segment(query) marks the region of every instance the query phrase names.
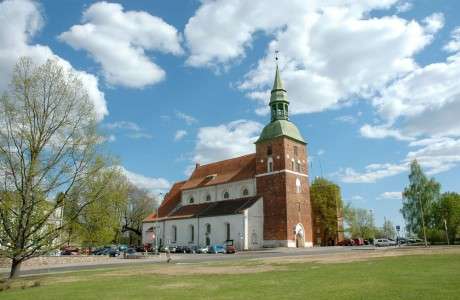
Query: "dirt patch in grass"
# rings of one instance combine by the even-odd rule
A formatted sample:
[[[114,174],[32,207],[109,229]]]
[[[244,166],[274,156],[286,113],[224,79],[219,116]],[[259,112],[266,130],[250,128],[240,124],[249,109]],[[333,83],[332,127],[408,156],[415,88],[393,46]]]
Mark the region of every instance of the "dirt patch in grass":
[[[269,265],[276,264],[281,264],[300,263],[311,262],[327,264],[335,263],[347,263],[359,261],[365,261],[376,258],[390,257],[412,255],[422,255],[445,254],[460,254],[460,247],[438,247],[434,248],[392,248],[373,250],[358,250],[347,253],[328,254],[310,255],[291,257],[277,257],[257,259],[257,260]]]
[[[145,268],[141,269],[121,270],[99,275],[105,277],[131,276],[138,275],[145,275],[150,274],[174,276],[195,275],[200,274],[204,275],[215,274],[243,274],[265,272],[278,270],[282,270],[283,268],[279,266],[275,266],[268,264],[262,264],[251,266],[242,266],[236,265],[226,266],[222,266],[184,265],[177,264],[177,265],[171,264],[173,265],[164,265],[149,269]]]

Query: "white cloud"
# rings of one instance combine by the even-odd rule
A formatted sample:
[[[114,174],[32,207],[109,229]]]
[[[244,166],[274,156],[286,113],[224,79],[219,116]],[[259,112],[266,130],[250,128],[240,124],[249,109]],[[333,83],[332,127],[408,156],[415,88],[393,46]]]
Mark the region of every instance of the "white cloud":
[[[120,169],[125,175],[131,183],[140,188],[149,190],[154,193],[165,190],[169,189],[170,185],[169,181],[163,178],[154,178],[145,176],[128,170],[122,166],[119,166]]]
[[[380,193],[379,199],[392,200],[398,200],[402,199],[402,193],[400,192],[385,192],[381,194]]]
[[[133,139],[152,139],[152,135],[148,133],[142,132],[136,132],[128,134],[127,135],[127,136]]]
[[[336,118],[335,119],[335,120],[343,123],[354,124],[357,122],[357,118],[351,115],[342,115],[344,116],[340,116]]]
[[[408,11],[412,9],[413,7],[413,3],[411,2],[400,2],[396,7],[396,11],[399,13],[403,13]]]
[[[435,63],[419,68],[407,75],[396,81],[384,90],[381,95],[373,100],[373,103],[376,108],[379,115],[388,124],[394,124],[400,119],[399,125],[403,128],[399,130],[405,135],[414,136],[428,135],[431,136],[460,136],[460,122],[457,121],[460,113],[460,86],[457,79],[460,78],[460,54],[457,53],[447,58],[445,62]]]
[[[263,126],[259,123],[253,121],[243,120],[238,120],[232,122],[214,127],[203,127],[199,129],[193,159],[194,162],[202,163],[208,163],[230,158],[255,152],[255,148],[254,143],[258,137]]]
[[[182,49],[180,45],[180,36],[176,29],[161,19],[144,11],[123,11],[123,6],[117,3],[97,2],[84,11],[82,19],[82,25],[73,25],[69,31],[60,34],[59,39],[67,43],[75,49],[82,49],[87,51],[95,61],[101,65],[105,79],[111,84],[135,88],[139,88],[156,83],[164,79],[165,71],[151,60],[146,52],[156,51],[178,55],[182,53]]]
[[[31,41],[44,25],[44,21],[41,13],[39,4],[35,2],[23,0],[8,0],[0,3],[0,71],[0,91],[7,88],[16,62],[22,56],[27,56],[32,58],[38,64],[44,63],[48,59],[55,59],[65,70],[74,70],[79,77],[87,91],[89,97],[94,105],[97,117],[101,120],[108,112],[104,95],[99,89],[97,77],[84,71],[75,70],[69,62],[54,54],[48,46],[30,43]]]
[[[291,112],[296,113],[316,112],[337,107],[350,101],[351,96],[369,97],[382,88],[390,81],[417,68],[413,57],[431,41],[432,35],[441,24],[439,14],[426,19],[423,25],[415,21],[408,21],[396,16],[375,17],[369,18],[369,12],[375,9],[387,9],[398,1],[310,1],[307,5],[304,0],[290,1],[289,5],[281,5],[276,1],[221,1],[205,1],[189,21],[185,30],[187,44],[191,52],[188,63],[194,66],[226,66],[242,58],[251,46],[255,35],[259,32],[265,33],[271,40],[267,47],[266,54],[245,77],[238,87],[246,92],[249,98],[257,100],[263,107],[268,100],[266,91],[271,87],[274,71],[273,54],[275,50],[280,50],[280,64],[283,79],[291,101]],[[258,109],[259,113],[267,111]]]
[[[191,125],[198,122],[198,120],[192,116],[180,111],[176,111],[175,113],[177,118],[178,118],[186,122],[187,125]]]
[[[129,121],[117,121],[119,122],[108,123],[104,125],[107,128],[111,130],[118,129],[124,129],[134,131],[141,131],[141,129],[139,125],[133,122]]]
[[[373,164],[366,166],[364,172],[358,172],[351,168],[340,169],[338,173],[333,174],[342,181],[348,183],[374,183],[381,179],[399,174],[407,170],[409,166],[406,164]]]
[[[451,52],[459,52],[460,50],[460,26],[458,27],[456,27],[451,33],[451,40],[445,45],[443,49],[446,51]]]
[[[407,171],[409,167],[410,162],[416,159],[427,174],[431,176],[443,172],[447,171],[460,166],[460,139],[450,138],[432,138],[414,141],[409,144],[412,147],[417,147],[419,148],[409,152],[401,162],[397,163],[371,164],[366,166],[363,172],[358,172],[352,168],[341,169],[333,175],[343,182],[352,183],[373,183],[381,179],[397,175]]]
[[[402,135],[398,130],[389,128],[385,126],[373,126],[368,124],[365,124],[360,128],[360,132],[363,137],[374,139],[379,139],[391,137],[396,139],[399,140],[404,140],[409,141],[414,139],[414,138]]]
[[[423,22],[425,25],[426,30],[431,33],[434,33],[440,30],[444,25],[444,17],[442,13],[435,13],[427,17],[423,20]]]
[[[122,131],[124,131],[126,136],[133,139],[151,139],[152,135],[148,133],[143,131],[143,130],[139,125],[134,122],[128,121],[119,121],[115,122],[109,123],[102,125],[109,130]]]
[[[185,130],[177,130],[175,134],[174,139],[176,141],[178,141],[182,139],[187,135],[187,131]]]

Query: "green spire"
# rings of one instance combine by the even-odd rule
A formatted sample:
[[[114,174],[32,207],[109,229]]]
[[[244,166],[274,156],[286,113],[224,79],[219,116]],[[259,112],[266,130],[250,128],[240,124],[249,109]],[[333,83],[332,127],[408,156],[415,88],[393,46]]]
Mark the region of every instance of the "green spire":
[[[287,98],[287,93],[283,85],[277,64],[274,83],[269,104],[271,111],[271,122],[265,126],[259,138],[255,144],[271,140],[283,136],[304,144],[306,144],[300,132],[296,126],[288,120],[288,110],[289,102]]]
[[[277,64],[275,78],[271,94],[269,105],[271,109],[271,121],[280,120],[288,120],[288,108],[289,102],[287,96],[287,92],[284,88],[283,83],[280,76],[278,65]]]

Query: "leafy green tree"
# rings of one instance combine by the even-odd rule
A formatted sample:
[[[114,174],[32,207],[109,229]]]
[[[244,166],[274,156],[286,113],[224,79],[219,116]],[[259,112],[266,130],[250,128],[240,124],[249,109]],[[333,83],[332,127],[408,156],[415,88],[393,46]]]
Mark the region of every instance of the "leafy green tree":
[[[338,219],[341,217],[343,208],[340,189],[338,185],[324,178],[318,177],[311,183],[310,191],[311,203],[314,216],[320,221],[315,224],[320,226],[323,236],[322,242],[324,245],[330,240],[335,241],[337,238],[338,230],[341,230],[341,225]]]
[[[385,218],[384,221],[382,228],[381,233],[381,237],[386,238],[393,239],[396,237],[396,232],[394,224],[389,220]],[[376,236],[379,237],[380,237],[380,236]]]
[[[439,200],[440,194],[440,184],[432,178],[428,179],[415,159],[410,165],[409,184],[404,190],[403,195],[403,206],[401,211],[406,222],[406,229],[408,232],[412,232],[420,236],[424,236],[426,245],[427,236],[426,229],[427,227],[431,228],[435,227],[436,221],[433,217],[434,213],[435,203]]]
[[[54,216],[62,210],[67,195],[73,186],[97,171],[94,167],[96,147],[101,138],[97,133],[97,122],[94,107],[77,75],[71,71],[65,69],[56,61],[50,60],[42,65],[35,65],[29,58],[21,58],[15,68],[10,88],[0,99],[0,245],[0,254],[11,259],[10,277],[16,277],[21,265],[27,259],[47,253],[51,250],[59,247],[58,239],[62,230],[62,222],[54,222]],[[63,194],[53,200],[58,192]],[[79,216],[77,211],[73,218]]]
[[[125,176],[116,168],[103,168],[94,176],[88,179],[81,185],[76,185],[71,194],[75,198],[71,201],[75,203],[90,202],[81,212],[75,227],[77,228],[79,241],[84,245],[89,246],[93,246],[104,245],[116,241],[118,236],[121,231],[121,227],[123,212],[127,204],[127,200],[128,182]]]
[[[372,212],[366,209],[358,208],[353,207],[349,202],[344,209],[344,219],[347,226],[347,230],[349,234],[352,238],[374,239],[376,230],[374,223],[375,224]]]
[[[460,194],[452,192],[442,194],[438,206],[438,218],[437,216],[438,224],[438,228],[441,230],[445,230],[445,226],[447,225],[447,232],[450,243],[454,244],[457,234],[460,229]]]

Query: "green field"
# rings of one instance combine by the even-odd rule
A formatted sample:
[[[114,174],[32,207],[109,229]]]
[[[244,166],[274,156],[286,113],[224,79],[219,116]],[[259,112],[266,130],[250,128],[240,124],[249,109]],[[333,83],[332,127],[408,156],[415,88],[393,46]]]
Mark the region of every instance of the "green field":
[[[17,281],[11,289],[0,293],[0,300],[13,299],[133,299],[351,299],[460,299],[460,254],[434,254],[380,258],[366,261],[335,264],[256,262],[218,263],[206,265],[208,271],[229,269],[231,274],[219,274],[167,275],[157,275],[156,270],[171,272],[190,269],[203,267],[203,265],[175,266],[161,265],[75,272]],[[22,289],[20,285],[31,284],[40,279],[41,286]],[[239,270],[259,270],[253,273],[237,274]]]

